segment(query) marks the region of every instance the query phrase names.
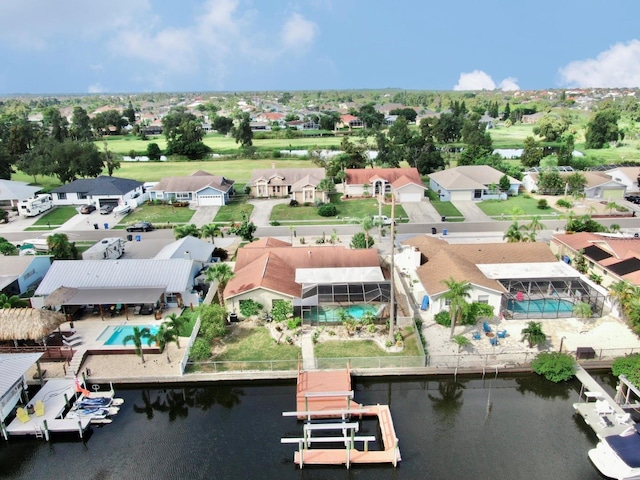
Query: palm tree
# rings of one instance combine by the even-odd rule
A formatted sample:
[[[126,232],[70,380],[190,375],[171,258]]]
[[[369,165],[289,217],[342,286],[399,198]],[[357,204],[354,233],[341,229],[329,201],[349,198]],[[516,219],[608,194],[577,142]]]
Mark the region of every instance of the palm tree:
[[[593,314],[591,306],[585,302],[579,302],[574,305],[573,312],[576,317],[585,319],[590,318]]]
[[[132,341],[135,347],[135,353],[141,357],[142,363],[145,362],[142,349],[142,340],[150,337],[151,335],[149,328],[145,327],[141,328],[136,326],[133,329],[133,334],[127,335],[123,340],[123,345],[125,345],[130,341]]]
[[[50,254],[54,256],[54,260],[69,259],[76,259],[78,253],[74,243],[70,243],[67,235],[63,233],[57,233],[47,237],[47,244]]]
[[[160,350],[160,353],[164,352],[166,347],[170,342],[174,342],[178,343],[177,339],[178,335],[177,331],[167,326],[167,321],[166,323],[161,324],[156,333],[148,336],[147,342],[149,346],[153,343],[157,344]],[[170,364],[170,359],[168,349],[167,351],[167,360]]]
[[[229,265],[222,262],[218,262],[208,268],[206,272],[206,280],[209,282],[217,282],[217,292],[220,305],[224,308],[224,303],[223,292],[226,285],[234,275],[234,273]]]
[[[185,323],[185,318],[179,316],[174,312],[166,317],[162,325],[166,326],[167,329],[172,331],[175,335],[175,343],[180,350],[179,335],[180,331],[182,327]]]
[[[540,322],[529,321],[527,325],[522,331],[522,341],[528,340],[529,348],[533,348],[534,345],[538,345],[544,343],[546,340],[546,336],[542,330],[542,326]]]
[[[177,239],[183,238],[187,236],[192,236],[200,239],[201,233],[198,227],[194,224],[186,224],[184,225],[179,225],[174,228],[174,234]]]
[[[614,209],[617,210],[621,209],[622,207],[614,202],[607,202],[605,209],[609,211],[609,215],[611,215],[611,214]]]
[[[9,296],[3,293],[0,296],[0,309],[11,308],[24,308],[29,305],[27,301],[23,300],[17,295]]]
[[[371,216],[366,215],[361,218],[354,220],[354,223],[358,223],[361,227],[365,236],[365,244],[368,249],[369,241],[369,232],[374,226],[374,222]]]
[[[222,238],[224,237],[222,229],[220,225],[213,223],[211,223],[206,225],[202,226],[200,230],[203,237],[208,237],[211,239],[211,243],[214,244],[214,237],[218,236]]]
[[[515,219],[503,236],[503,239],[506,239],[508,243],[515,243],[523,241],[524,237],[523,232],[523,226],[519,225],[517,220]]]
[[[614,304],[617,304],[619,308],[620,314],[624,314],[626,307],[631,296],[631,285],[628,281],[621,280],[611,285],[608,293]]]
[[[452,338],[454,334],[456,324],[462,316],[462,307],[466,302],[466,298],[470,296],[470,291],[472,288],[471,284],[467,281],[456,281],[452,276],[448,280],[444,280],[441,282],[447,286],[448,290],[444,295],[445,299],[450,301],[450,307],[449,309],[451,321],[451,330],[450,337]]]
[[[540,222],[540,216],[533,216],[530,223],[526,226],[526,230],[529,232],[528,236],[528,240],[535,243],[536,239],[537,233],[545,228],[545,225]]]

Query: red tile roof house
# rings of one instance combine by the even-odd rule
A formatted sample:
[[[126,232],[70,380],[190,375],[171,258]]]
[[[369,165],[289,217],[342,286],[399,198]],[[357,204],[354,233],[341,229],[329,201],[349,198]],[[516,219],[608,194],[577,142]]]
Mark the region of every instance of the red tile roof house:
[[[346,169],[345,194],[348,197],[373,196],[389,193],[395,195],[396,200],[401,203],[412,202],[420,202],[424,196],[425,187],[422,182],[419,172],[416,168],[368,168],[364,169]]]
[[[259,169],[253,170],[251,179],[249,183],[251,189],[250,196],[257,198],[289,198],[294,199],[301,204],[320,202],[325,203],[329,200],[327,192],[318,190],[319,183],[326,177],[325,168],[275,168],[274,164],[271,169]]]
[[[292,301],[294,308],[294,315],[299,316],[305,324],[336,322],[335,309],[356,305],[368,305],[368,309],[380,316],[389,304],[390,292],[390,283],[384,276],[377,251],[373,249],[351,249],[340,246],[307,246],[293,247],[290,243],[267,237],[251,243],[238,250],[235,266],[235,275],[228,283],[223,293],[228,311],[238,312],[243,301],[252,300],[261,304],[267,313],[277,301]]]
[[[183,202],[188,202],[192,205],[199,206],[219,206],[226,205],[234,192],[233,187],[234,181],[221,176],[212,175],[206,171],[199,170],[189,176],[179,177],[171,177],[163,178],[149,190],[150,199],[155,200]]]

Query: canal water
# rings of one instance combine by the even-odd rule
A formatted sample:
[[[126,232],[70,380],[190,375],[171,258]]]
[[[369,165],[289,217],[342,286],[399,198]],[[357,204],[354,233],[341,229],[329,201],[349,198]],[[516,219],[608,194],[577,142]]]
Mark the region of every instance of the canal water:
[[[365,404],[390,404],[403,461],[395,471],[392,466],[357,466],[348,471],[343,467],[311,467],[300,470],[292,463],[296,445],[282,445],[279,438],[301,436],[301,423],[280,413],[295,410],[295,385],[291,383],[267,384],[247,383],[167,388],[117,388],[117,395],[126,401],[112,424],[93,429],[83,442],[74,437],[59,438],[49,443],[29,437],[0,440],[0,478],[21,479],[337,479],[571,479],[587,480],[600,478],[588,460],[587,451],[597,443],[594,434],[573,411],[572,403],[578,400],[579,383],[553,384],[533,375],[517,377],[479,378],[379,379],[354,382],[355,400]],[[361,435],[376,434],[375,422],[367,420]],[[612,379],[603,375],[599,380],[611,387]]]

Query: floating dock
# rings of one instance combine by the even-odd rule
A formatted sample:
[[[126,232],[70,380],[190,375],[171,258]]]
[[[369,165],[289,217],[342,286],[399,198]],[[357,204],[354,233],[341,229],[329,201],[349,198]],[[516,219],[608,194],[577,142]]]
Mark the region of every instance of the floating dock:
[[[354,401],[349,368],[343,371],[298,371],[298,378],[296,400],[297,410],[293,412],[284,412],[282,416],[293,416],[306,422],[303,427],[303,438],[282,438],[281,443],[298,444],[298,450],[294,455],[294,463],[302,468],[306,465],[345,465],[349,469],[351,464],[367,464],[390,463],[395,467],[401,459],[390,410],[387,405],[364,406]],[[373,416],[377,417],[382,439],[382,450],[369,451],[369,443],[377,441],[375,436],[356,436],[360,424],[352,419],[356,417],[361,418],[365,416]],[[314,443],[344,444],[344,448],[311,448]],[[316,436],[328,431],[338,431],[342,436]],[[337,419],[327,424],[326,419]]]

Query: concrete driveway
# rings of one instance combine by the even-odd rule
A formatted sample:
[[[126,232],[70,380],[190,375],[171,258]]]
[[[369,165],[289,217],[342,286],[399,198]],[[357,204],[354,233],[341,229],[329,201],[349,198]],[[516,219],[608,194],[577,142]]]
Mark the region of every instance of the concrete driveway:
[[[291,199],[286,198],[282,199],[252,199],[247,202],[255,206],[252,213],[250,219],[257,227],[270,226],[270,217],[272,209],[275,205],[284,204],[288,204]]]
[[[423,200],[420,202],[406,202],[401,204],[412,223],[432,223],[440,220],[441,217],[435,208],[431,204],[428,200]]]
[[[198,206],[196,210],[189,223],[193,223],[199,228],[205,225],[212,223],[220,208],[219,206]]]
[[[479,221],[493,221],[490,217],[485,214],[477,205],[476,201],[457,201],[451,203],[460,211],[466,221],[476,222]]]

